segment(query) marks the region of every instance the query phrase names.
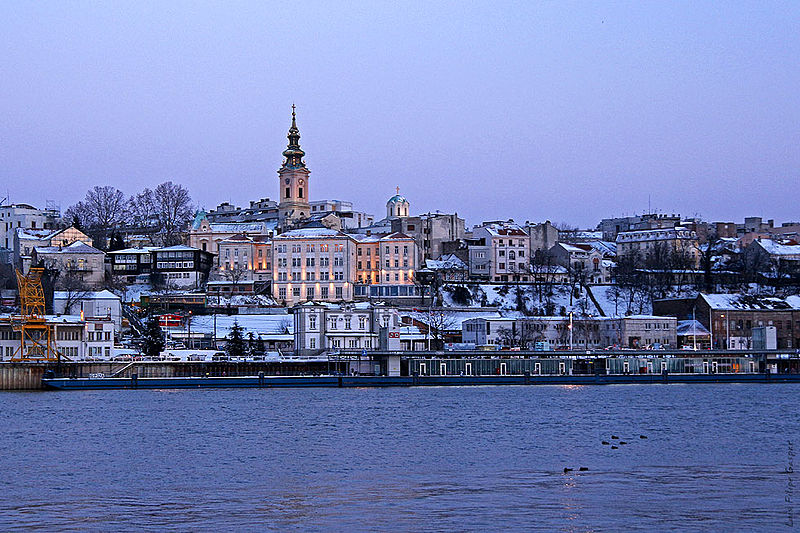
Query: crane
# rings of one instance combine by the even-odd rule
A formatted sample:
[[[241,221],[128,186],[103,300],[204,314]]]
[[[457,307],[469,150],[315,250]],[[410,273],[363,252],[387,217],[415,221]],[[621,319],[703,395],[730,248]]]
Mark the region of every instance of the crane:
[[[25,276],[20,270],[16,270],[20,302],[20,314],[11,317],[12,331],[19,333],[20,344],[10,361],[58,361],[64,356],[57,350],[53,336],[53,327],[47,323],[45,315],[45,301],[42,280],[45,268],[37,267],[31,267]]]

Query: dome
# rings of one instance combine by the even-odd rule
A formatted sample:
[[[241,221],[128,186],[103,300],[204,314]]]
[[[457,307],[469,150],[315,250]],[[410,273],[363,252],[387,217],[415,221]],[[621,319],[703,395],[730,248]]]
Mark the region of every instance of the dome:
[[[398,194],[396,194],[396,195],[390,198],[387,203],[389,204],[406,203],[408,203],[407,202],[406,198]]]

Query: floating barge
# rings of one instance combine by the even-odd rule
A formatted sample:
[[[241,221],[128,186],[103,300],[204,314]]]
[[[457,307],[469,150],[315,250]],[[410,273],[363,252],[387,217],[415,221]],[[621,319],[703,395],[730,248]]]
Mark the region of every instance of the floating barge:
[[[381,352],[368,355],[339,353],[323,361],[286,361],[283,365],[227,364],[223,367],[201,363],[132,362],[121,370],[108,374],[95,372],[85,376],[76,374],[76,367],[70,367],[67,374],[49,370],[43,374],[43,388],[54,390],[122,389],[265,388],[327,387],[331,388],[439,386],[666,384],[679,383],[757,383],[800,382],[800,357],[796,353],[754,352],[722,352],[690,355],[637,352],[631,355],[565,354],[520,354],[515,356],[447,354],[442,352],[410,353]]]

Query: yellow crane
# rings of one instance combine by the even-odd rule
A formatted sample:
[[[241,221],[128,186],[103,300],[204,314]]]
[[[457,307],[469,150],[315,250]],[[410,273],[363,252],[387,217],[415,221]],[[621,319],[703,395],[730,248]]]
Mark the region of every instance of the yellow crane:
[[[45,269],[38,267],[31,267],[25,276],[20,270],[16,270],[20,302],[20,314],[11,316],[12,331],[19,333],[20,345],[10,360],[14,361],[59,361],[63,355],[57,350],[53,336],[53,327],[47,323],[45,315],[45,300],[42,279]]]

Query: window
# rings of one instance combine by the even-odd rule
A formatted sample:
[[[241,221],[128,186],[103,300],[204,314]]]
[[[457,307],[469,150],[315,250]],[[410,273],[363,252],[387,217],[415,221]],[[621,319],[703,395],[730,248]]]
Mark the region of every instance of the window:
[[[309,315],[309,329],[312,330],[316,329],[316,321],[317,317],[314,315]]]
[[[300,297],[300,287],[294,287],[292,290],[293,297],[297,298]]]
[[[286,187],[285,190],[285,197],[288,198],[291,196],[290,191],[290,187]]]
[[[314,287],[307,287],[306,295],[306,299],[309,300],[313,300],[314,296]]]
[[[316,340],[315,338],[310,338],[309,341],[309,348],[313,349],[315,348]]]
[[[300,187],[298,189],[298,196],[299,198],[303,198],[303,189],[304,188]]]
[[[308,281],[315,281],[315,272],[308,272],[306,276]]]
[[[353,329],[351,327],[351,318],[350,316],[348,316],[344,318],[345,328],[347,330]]]
[[[408,246],[404,246],[403,249],[403,253],[404,255],[408,255]]]
[[[363,330],[364,328],[365,330],[366,321],[366,317],[364,316],[359,316],[359,329]]]
[[[342,299],[343,297],[343,288],[341,287],[336,287],[335,289],[336,299]]]
[[[395,246],[394,248],[394,252],[395,254],[399,254],[399,246]]]
[[[321,298],[324,299],[328,299],[329,295],[329,288],[327,287],[321,287]]]
[[[286,299],[287,295],[287,293],[286,288],[282,288],[284,287],[280,288],[279,289],[279,298],[282,299]]]

